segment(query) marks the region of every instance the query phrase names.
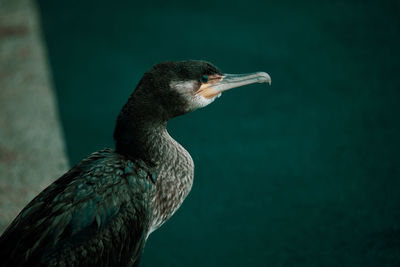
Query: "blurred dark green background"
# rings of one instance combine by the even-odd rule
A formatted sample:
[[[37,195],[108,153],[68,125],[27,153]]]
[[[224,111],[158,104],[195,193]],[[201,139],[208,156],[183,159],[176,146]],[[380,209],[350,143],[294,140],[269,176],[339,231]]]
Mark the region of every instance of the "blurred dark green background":
[[[399,95],[400,1],[394,1],[182,1],[62,1],[38,0],[70,160],[74,164],[91,152],[113,146],[112,134],[116,116],[145,71],[155,63],[166,60],[199,59],[209,60],[228,73],[242,73],[262,70],[272,74],[272,86],[254,85],[228,92],[207,108],[169,122],[169,132],[191,153],[196,165],[195,183],[191,194],[173,218],[149,238],[141,266],[400,266],[400,228]]]

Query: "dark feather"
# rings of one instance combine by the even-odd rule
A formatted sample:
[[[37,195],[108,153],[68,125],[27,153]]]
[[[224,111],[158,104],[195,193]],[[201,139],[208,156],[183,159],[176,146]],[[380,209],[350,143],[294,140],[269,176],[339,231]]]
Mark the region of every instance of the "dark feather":
[[[115,153],[111,150],[104,150],[92,154],[47,188],[25,207],[0,238],[0,257],[2,261],[1,266],[90,266],[125,266],[136,261],[141,253],[149,226],[150,213],[148,200],[153,182],[152,171],[142,162],[133,162],[124,156]]]

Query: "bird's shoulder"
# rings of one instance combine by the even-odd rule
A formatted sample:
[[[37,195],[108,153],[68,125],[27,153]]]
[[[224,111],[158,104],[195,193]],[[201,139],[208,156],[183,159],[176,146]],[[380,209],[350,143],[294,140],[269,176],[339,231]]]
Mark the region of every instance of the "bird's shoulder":
[[[148,226],[149,204],[155,177],[154,170],[141,160],[132,160],[109,149],[105,149],[92,154],[77,164],[69,171],[44,190],[25,207],[0,238],[0,247],[3,254],[7,253],[7,257],[16,259],[20,262],[35,263],[46,261],[46,259],[61,257],[71,254],[76,260],[87,258],[91,252],[98,259],[98,253],[102,253],[105,258],[103,262],[109,262],[113,259],[120,263],[122,255],[117,256],[108,254],[116,252],[123,253],[116,248],[111,248],[112,244],[125,243],[120,239],[129,238],[133,245],[141,240]],[[125,249],[135,250],[139,248],[129,247]]]

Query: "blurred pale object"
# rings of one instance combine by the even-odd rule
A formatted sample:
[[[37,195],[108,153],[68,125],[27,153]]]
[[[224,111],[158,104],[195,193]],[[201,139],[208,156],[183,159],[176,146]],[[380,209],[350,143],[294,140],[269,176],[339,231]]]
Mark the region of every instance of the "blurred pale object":
[[[37,10],[34,1],[24,0],[0,0],[0,140],[0,233],[2,233],[11,221],[28,202],[44,188],[66,171],[68,166],[63,140],[48,68],[45,49],[41,38]]]

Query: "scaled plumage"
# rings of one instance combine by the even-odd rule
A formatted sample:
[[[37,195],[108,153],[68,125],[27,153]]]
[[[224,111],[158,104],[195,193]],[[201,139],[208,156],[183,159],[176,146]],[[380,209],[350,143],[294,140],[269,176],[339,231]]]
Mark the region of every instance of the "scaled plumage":
[[[129,262],[133,263],[138,257],[144,244],[151,216],[149,199],[154,195],[152,176],[155,171],[140,160],[133,161],[108,149],[91,154],[46,189],[25,207],[0,238],[0,258],[3,266],[126,266]]]

